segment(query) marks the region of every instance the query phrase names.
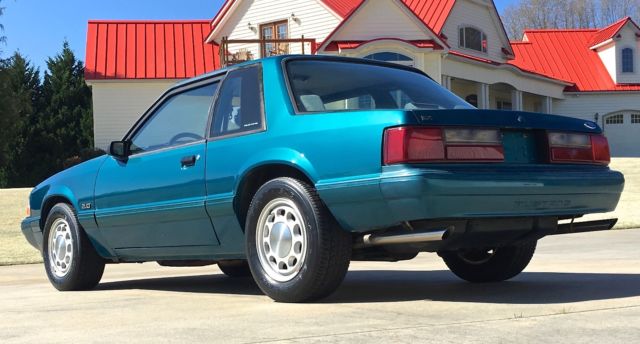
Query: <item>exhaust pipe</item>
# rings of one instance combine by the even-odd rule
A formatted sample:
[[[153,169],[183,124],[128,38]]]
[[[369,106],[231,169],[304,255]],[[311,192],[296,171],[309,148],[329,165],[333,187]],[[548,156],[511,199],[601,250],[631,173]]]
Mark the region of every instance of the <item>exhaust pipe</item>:
[[[362,242],[356,247],[364,247],[388,245],[399,244],[422,243],[427,242],[442,241],[446,236],[449,229],[445,229],[443,230],[439,230],[427,232],[417,232],[402,234],[392,234],[388,233],[379,235],[373,234],[368,234],[362,237]]]

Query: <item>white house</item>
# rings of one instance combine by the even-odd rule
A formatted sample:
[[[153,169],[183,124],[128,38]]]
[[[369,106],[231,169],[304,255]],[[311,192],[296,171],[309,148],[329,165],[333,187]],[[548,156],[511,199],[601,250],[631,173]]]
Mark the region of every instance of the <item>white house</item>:
[[[419,68],[460,96],[480,108],[507,109],[563,114],[599,121],[611,140],[613,154],[619,156],[640,156],[640,136],[631,134],[636,124],[640,129],[640,29],[629,17],[601,30],[528,30],[521,42],[510,42],[492,0],[227,0],[212,21],[90,21],[87,40],[86,77],[94,92],[94,119],[96,147],[105,149],[110,141],[121,137],[142,112],[172,83],[240,61],[278,54],[327,54],[358,57],[395,62]]]

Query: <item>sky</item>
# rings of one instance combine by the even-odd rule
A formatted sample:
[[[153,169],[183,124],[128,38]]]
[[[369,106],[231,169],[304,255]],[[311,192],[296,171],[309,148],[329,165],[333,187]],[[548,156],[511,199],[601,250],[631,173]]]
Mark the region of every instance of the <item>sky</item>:
[[[63,42],[66,38],[78,59],[84,60],[86,40],[87,21],[93,19],[212,19],[225,0],[0,0],[0,6],[5,7],[5,13],[0,18],[0,22],[5,28],[3,35],[7,36],[7,42],[4,46],[0,44],[1,58],[9,57],[17,49],[43,71],[46,67],[46,59],[56,54],[61,50]],[[518,0],[494,0],[499,11],[509,4]]]

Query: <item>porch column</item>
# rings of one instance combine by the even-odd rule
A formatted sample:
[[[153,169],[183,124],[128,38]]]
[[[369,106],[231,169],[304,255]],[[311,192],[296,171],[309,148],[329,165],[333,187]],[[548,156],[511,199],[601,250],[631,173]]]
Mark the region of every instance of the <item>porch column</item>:
[[[446,75],[442,75],[442,80],[441,85],[446,88],[446,89],[451,90],[451,77]]]
[[[489,93],[490,85],[482,83],[478,83],[477,87],[478,107],[480,109],[489,109],[491,104],[490,103]]]
[[[544,98],[543,96],[542,108],[542,112],[548,114],[552,114],[553,112],[553,98],[546,96]]]
[[[517,111],[522,111],[523,109],[523,92],[519,90],[512,90],[511,93],[512,106],[512,110]]]

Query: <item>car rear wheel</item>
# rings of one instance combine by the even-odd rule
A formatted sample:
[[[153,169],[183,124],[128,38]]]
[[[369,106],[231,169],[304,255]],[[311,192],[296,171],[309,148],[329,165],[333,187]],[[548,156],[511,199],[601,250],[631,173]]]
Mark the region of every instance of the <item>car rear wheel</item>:
[[[248,264],[246,260],[229,260],[227,261],[221,261],[217,264],[220,270],[226,275],[230,277],[246,277],[251,275],[250,269]]]
[[[536,248],[537,242],[533,241],[522,244],[491,249],[468,249],[453,251],[439,252],[445,263],[454,274],[467,281],[476,283],[504,281],[514,277],[523,271],[527,266],[532,258]]]
[[[255,281],[264,293],[278,302],[304,302],[316,300],[329,295],[337,288],[344,278],[350,262],[352,243],[351,235],[341,229],[319,198],[315,190],[305,182],[290,178],[277,178],[266,183],[257,191],[249,208],[246,224],[246,246],[249,265]]]
[[[78,221],[75,212],[68,204],[61,203],[55,205],[50,211],[45,224],[43,246],[43,257],[47,276],[54,287],[61,291],[83,290],[92,289],[100,282],[105,266],[105,262],[96,252]]]

